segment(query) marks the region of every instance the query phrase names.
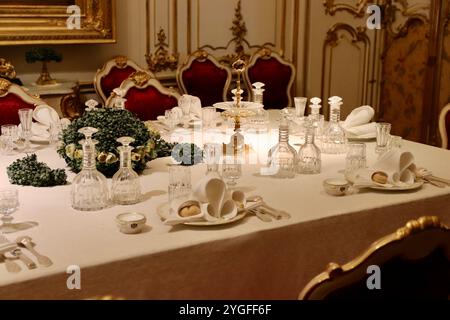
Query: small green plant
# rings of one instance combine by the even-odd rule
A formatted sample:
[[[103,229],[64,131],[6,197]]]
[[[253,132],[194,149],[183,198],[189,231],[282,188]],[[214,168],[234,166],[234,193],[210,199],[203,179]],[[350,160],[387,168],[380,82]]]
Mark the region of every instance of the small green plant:
[[[32,154],[16,161],[7,168],[7,174],[11,183],[17,185],[39,187],[49,187],[63,185],[67,184],[67,176],[64,169],[51,170],[45,163],[39,162],[38,163],[36,154]]]

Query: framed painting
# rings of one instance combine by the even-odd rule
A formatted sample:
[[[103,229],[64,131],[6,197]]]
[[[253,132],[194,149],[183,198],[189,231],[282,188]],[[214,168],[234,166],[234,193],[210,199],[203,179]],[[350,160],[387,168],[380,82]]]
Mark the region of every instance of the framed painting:
[[[0,45],[43,44],[66,44],[89,43],[116,43],[116,33],[115,0],[0,0]]]

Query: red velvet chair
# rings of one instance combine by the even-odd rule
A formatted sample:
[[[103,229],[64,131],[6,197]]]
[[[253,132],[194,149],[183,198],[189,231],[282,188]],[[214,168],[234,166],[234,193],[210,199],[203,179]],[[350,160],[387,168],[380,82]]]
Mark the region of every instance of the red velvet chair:
[[[46,104],[45,102],[39,99],[32,96],[28,93],[22,87],[12,83],[6,79],[0,78],[0,125],[10,124],[14,124],[16,125],[20,124],[18,113],[19,109],[25,108],[29,108],[33,109],[37,106]]]
[[[446,149],[450,149],[449,139],[450,135],[450,105],[449,103],[442,111],[440,115],[439,122],[439,128],[442,140],[442,148]]]
[[[178,100],[181,96],[175,91],[164,87],[157,79],[153,78],[151,74],[147,72],[137,71],[121,84],[120,88],[124,93],[124,98],[127,99],[125,105],[126,109],[135,113],[141,121],[156,120],[159,115],[164,115],[165,111],[174,107],[178,106]]]
[[[105,63],[105,64],[102,68],[98,70],[94,80],[94,86],[97,93],[103,102],[106,102],[109,97],[114,89],[118,88],[122,83],[125,80],[132,74],[137,71],[145,71],[140,67],[136,63],[124,56],[118,56]]]
[[[218,102],[227,101],[227,94],[230,86],[232,75],[231,70],[221,64],[212,56],[207,52],[203,50],[199,50],[190,55],[185,63],[177,69],[177,82],[183,93],[199,97],[203,107],[211,106]]]
[[[293,106],[293,101],[291,96],[291,92],[295,77],[295,66],[292,64],[286,61],[278,54],[267,48],[263,48],[254,54],[251,58],[244,74],[245,80],[247,84],[248,88],[252,88],[252,83],[261,82],[265,84],[264,101],[264,106],[269,109],[281,109]],[[254,92],[250,92],[251,97]]]

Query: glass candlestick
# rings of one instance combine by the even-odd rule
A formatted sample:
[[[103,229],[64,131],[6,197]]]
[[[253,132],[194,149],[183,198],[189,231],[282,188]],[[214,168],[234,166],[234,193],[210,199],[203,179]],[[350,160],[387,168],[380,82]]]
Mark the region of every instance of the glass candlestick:
[[[307,121],[305,125],[306,131],[306,140],[304,145],[300,148],[298,156],[298,172],[301,174],[319,174],[321,171],[321,152],[315,143],[315,129],[313,124],[311,121]]]
[[[342,100],[338,100],[341,98],[336,97],[336,100],[330,100],[330,122],[328,126],[325,131],[323,138],[323,152],[327,154],[345,154],[346,152],[347,139],[345,130],[342,127],[340,123],[340,119]]]
[[[282,121],[279,128],[279,143],[270,150],[268,156],[268,166],[272,175],[277,178],[284,179],[291,179],[295,177],[297,161],[297,154],[295,150],[289,143],[289,125],[287,121]]]
[[[82,171],[73,179],[71,193],[72,207],[77,210],[84,211],[98,211],[107,207],[109,200],[109,192],[107,180],[103,174],[96,169],[96,151],[95,146],[98,142],[92,139],[92,135],[99,131],[94,128],[87,127],[79,130],[79,133],[85,135],[85,140],[80,141],[80,143],[83,147],[83,164]]]
[[[131,158],[133,147],[129,145],[136,140],[130,137],[129,137],[123,137],[116,140],[123,145],[118,148],[120,155],[120,168],[113,177],[112,182],[112,196],[114,203],[121,205],[129,205],[139,203],[141,196],[141,188],[138,174],[133,170]]]

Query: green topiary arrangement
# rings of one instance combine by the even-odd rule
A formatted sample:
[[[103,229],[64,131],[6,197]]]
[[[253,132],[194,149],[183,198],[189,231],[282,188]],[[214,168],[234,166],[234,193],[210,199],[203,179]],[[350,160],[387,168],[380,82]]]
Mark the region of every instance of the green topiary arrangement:
[[[174,145],[163,140],[158,132],[152,129],[152,127],[141,121],[130,111],[122,109],[104,109],[98,108],[87,112],[82,117],[75,120],[72,123],[67,129],[63,131],[62,143],[58,151],[59,155],[64,159],[69,167],[76,173],[80,172],[82,168],[83,153],[82,146],[78,143],[85,137],[77,131],[84,127],[93,127],[100,131],[94,135],[94,139],[99,142],[96,146],[97,152],[97,169],[107,177],[112,177],[118,170],[120,166],[120,156],[117,148],[121,145],[116,140],[121,137],[127,136],[136,139],[132,145],[135,149],[132,154],[132,163],[134,170],[138,173],[142,173],[146,167],[146,163],[157,158],[170,156]]]
[[[7,167],[7,174],[11,184],[24,186],[43,187],[49,187],[63,185],[67,184],[67,176],[64,169],[51,170],[45,163],[39,162],[38,163],[36,154],[32,154],[16,161]]]

